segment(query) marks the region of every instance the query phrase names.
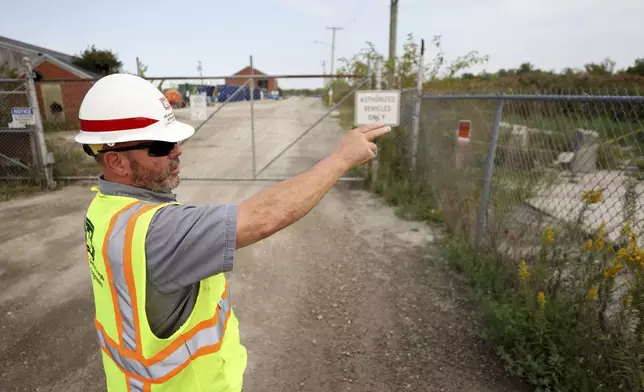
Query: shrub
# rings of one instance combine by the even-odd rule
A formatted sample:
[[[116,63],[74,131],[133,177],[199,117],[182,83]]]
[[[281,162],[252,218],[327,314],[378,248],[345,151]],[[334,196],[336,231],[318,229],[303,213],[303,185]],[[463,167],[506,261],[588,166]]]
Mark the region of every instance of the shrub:
[[[541,235],[541,247],[539,255],[530,260],[505,260],[493,254],[478,252],[466,242],[453,240],[445,247],[447,261],[467,276],[480,300],[485,329],[481,335],[493,345],[505,364],[508,372],[523,377],[542,391],[644,391],[644,250],[639,247],[636,235],[627,223],[622,229],[622,237],[614,244],[608,241],[603,223],[592,235],[582,235],[572,227],[554,228],[548,225]],[[592,190],[581,195],[586,205],[602,203],[602,191]]]

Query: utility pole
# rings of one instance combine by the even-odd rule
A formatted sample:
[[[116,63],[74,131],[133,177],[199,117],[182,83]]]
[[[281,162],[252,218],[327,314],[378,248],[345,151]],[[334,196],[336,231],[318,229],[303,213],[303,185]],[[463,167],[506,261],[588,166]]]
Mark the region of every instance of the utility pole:
[[[138,55],[136,58],[137,71],[137,75],[139,76],[143,76],[141,74],[141,66],[140,61]]]
[[[323,75],[326,75],[326,61],[322,61],[323,73]],[[326,86],[328,82],[328,78],[325,77],[324,80],[324,85]]]
[[[395,74],[396,65],[395,63],[396,55],[397,33],[398,6],[399,0],[391,0],[390,13],[389,55],[389,61],[392,67],[388,75],[388,88],[390,89],[394,88]]]
[[[344,30],[342,29],[344,28],[340,27],[327,26],[326,28],[330,30],[332,30],[332,42],[331,47],[332,45],[331,53],[330,74],[333,75],[334,71],[334,67],[335,47],[335,43],[336,31],[339,30]]]
[[[201,85],[203,85],[203,77],[202,68],[202,64],[200,60],[198,60],[198,65],[197,69],[200,75],[201,81]]]

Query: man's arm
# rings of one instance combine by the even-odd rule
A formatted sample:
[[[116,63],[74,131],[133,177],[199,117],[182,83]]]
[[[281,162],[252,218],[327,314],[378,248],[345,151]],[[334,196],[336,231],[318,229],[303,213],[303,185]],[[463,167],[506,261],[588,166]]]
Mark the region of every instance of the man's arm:
[[[241,203],[238,208],[238,214],[236,240],[236,249],[250,245],[275,233],[294,223],[311,211],[340,178],[347,171],[370,160],[376,156],[376,146],[372,141],[392,130],[379,124],[357,128],[349,132],[338,144],[334,153],[320,161],[309,170],[301,174],[264,189]]]

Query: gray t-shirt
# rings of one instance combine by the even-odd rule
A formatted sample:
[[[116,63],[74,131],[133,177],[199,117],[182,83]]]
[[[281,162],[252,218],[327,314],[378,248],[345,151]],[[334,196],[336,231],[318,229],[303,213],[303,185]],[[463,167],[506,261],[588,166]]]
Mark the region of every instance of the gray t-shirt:
[[[167,338],[179,328],[188,318],[195,304],[199,287],[199,282],[205,278],[224,272],[232,271],[236,244],[237,204],[212,204],[200,205],[182,204],[180,205],[169,205],[159,210],[152,219],[146,238],[147,279],[146,298],[146,312],[151,329],[159,338]],[[173,193],[160,193],[136,187],[110,182],[100,178],[99,185],[101,192],[108,195],[125,196],[152,202],[171,202],[177,200]]]

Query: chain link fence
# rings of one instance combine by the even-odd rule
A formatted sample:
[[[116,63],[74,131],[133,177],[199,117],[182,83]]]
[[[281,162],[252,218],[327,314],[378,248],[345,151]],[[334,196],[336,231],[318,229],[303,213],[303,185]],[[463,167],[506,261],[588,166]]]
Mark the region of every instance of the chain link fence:
[[[150,82],[162,91],[172,106],[176,119],[194,126],[197,134],[182,143],[182,180],[214,181],[219,180],[252,180],[271,181],[288,178],[306,170],[327,154],[341,135],[341,131],[353,126],[353,103],[355,90],[369,88],[365,75],[338,75],[327,84],[314,81],[323,79],[324,75],[250,75],[205,77],[195,80],[187,78],[147,78]],[[37,85],[43,110],[43,121],[48,147],[55,157],[54,176],[60,182],[95,178],[99,173],[94,159],[85,154],[73,137],[79,130],[78,114],[82,100],[94,81],[58,81],[40,81]],[[280,83],[319,85],[318,89],[299,89],[279,88]],[[331,86],[334,93],[328,94]],[[276,94],[278,88],[283,94]],[[357,172],[350,175],[361,175]]]
[[[644,211],[644,97],[636,92],[625,95],[620,91],[580,91],[556,94],[547,91],[525,94],[520,91],[482,95],[418,93],[416,89],[402,91],[401,125],[379,142],[380,168],[371,188],[398,206],[399,213],[444,224],[450,235],[450,257],[464,260],[448,260],[481,287],[483,299],[488,330],[504,349],[526,352],[504,354],[507,360],[522,364],[535,356],[551,352],[573,361],[582,358],[589,363],[564,367],[563,371],[585,367],[614,390],[642,385],[642,338],[644,334]],[[548,339],[577,339],[568,353],[559,346],[548,349],[526,348],[524,339],[513,334],[538,333],[539,328],[552,328]],[[557,324],[569,311],[574,324]],[[416,127],[414,107],[419,105],[420,113]],[[529,317],[522,321],[513,316]],[[508,298],[495,298],[501,293]]]
[[[540,245],[539,235],[549,224],[567,228],[567,238],[579,240],[601,228],[606,231],[607,240],[617,242],[625,224],[638,233],[643,228],[644,218],[639,211],[644,187],[641,182],[644,168],[644,139],[642,123],[644,116],[644,96],[594,95],[584,93],[579,95],[566,95],[440,96],[426,95],[422,97],[418,154],[417,177],[431,192],[447,225],[453,230],[513,258],[534,256]],[[409,104],[403,100],[403,112],[408,111]]]
[[[35,94],[33,83],[25,79],[0,79],[0,183],[3,197],[16,187],[44,185],[49,181],[50,176],[44,171],[49,157],[42,141],[42,135],[39,125],[38,107],[35,101]]]

